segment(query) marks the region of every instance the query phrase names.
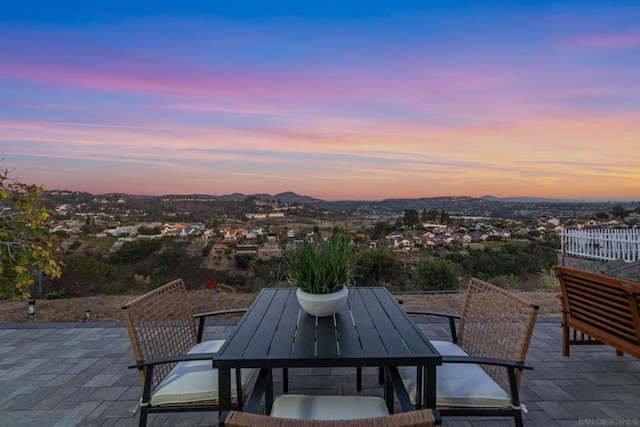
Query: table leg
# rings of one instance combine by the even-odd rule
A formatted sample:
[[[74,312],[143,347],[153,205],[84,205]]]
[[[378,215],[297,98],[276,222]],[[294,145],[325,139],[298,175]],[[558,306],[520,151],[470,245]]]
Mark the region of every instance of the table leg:
[[[384,392],[384,396],[386,403],[389,414],[394,414],[394,393],[393,384],[391,380],[388,372],[387,367],[378,367],[382,373],[382,381]]]
[[[428,365],[425,368],[426,375],[424,387],[425,404],[426,408],[432,409],[436,408],[436,365]]]
[[[273,385],[273,372],[274,371],[270,370],[268,383],[265,392],[265,410],[267,415],[271,415],[272,406],[274,398]]]
[[[219,416],[225,411],[231,410],[231,372],[230,368],[218,368],[219,406]]]
[[[425,372],[423,365],[418,365],[416,371],[416,390],[415,409],[422,409],[424,406],[424,402],[425,392],[424,394],[425,386],[424,376]]]

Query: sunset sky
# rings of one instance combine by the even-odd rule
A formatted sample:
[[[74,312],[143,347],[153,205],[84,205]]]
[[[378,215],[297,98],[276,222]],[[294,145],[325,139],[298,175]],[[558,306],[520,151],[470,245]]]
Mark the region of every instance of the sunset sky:
[[[476,1],[204,1],[7,1],[0,3],[0,151],[0,169],[15,169],[12,176],[20,181],[53,189],[157,195],[199,193],[217,195],[293,192],[327,200],[405,198],[443,196],[520,196],[610,200],[640,200],[640,4],[639,0],[490,2]]]

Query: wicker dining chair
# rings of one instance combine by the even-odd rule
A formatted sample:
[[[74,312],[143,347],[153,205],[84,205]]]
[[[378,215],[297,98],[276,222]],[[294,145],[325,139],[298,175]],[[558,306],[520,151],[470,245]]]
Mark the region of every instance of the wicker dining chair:
[[[202,341],[205,318],[210,316],[243,313],[246,309],[223,310],[193,315],[189,306],[184,283],[180,278],[139,297],[122,307],[124,320],[128,331],[136,363],[128,367],[138,369],[142,391],[139,425],[145,427],[149,413],[188,411],[218,411],[218,385],[217,370],[213,368],[213,358],[225,340]],[[232,386],[232,394],[235,407],[240,409],[257,376],[257,370],[243,369],[234,373],[236,380]],[[195,319],[200,321],[197,329]]]
[[[388,412],[383,414],[375,407],[386,408],[383,400],[376,402],[377,397],[367,396],[307,396],[284,395],[275,399],[274,406],[275,414],[265,415],[247,412],[230,411],[223,415],[220,425],[226,427],[429,427],[441,425],[441,418],[437,411],[425,409],[399,413],[390,415]],[[285,406],[290,402],[284,403],[281,399],[290,396],[294,399],[303,400],[306,410],[313,406],[315,412],[331,415],[335,415],[346,405],[353,405],[356,409],[360,406],[369,408],[374,407],[373,412],[379,414],[370,416],[366,411],[359,414],[360,418],[338,419],[315,419],[285,418],[277,414],[279,403]],[[286,409],[282,412],[290,412]]]
[[[464,306],[460,316],[436,312],[407,310],[408,314],[417,315],[443,316],[449,318],[452,341],[430,341],[443,357],[443,365],[437,367],[436,380],[436,406],[442,416],[508,416],[514,418],[516,426],[523,426],[522,412],[527,410],[519,401],[519,388],[523,369],[533,369],[525,361],[539,307],[519,295],[473,277],[468,283]],[[399,371],[414,403],[419,407],[423,404],[420,392],[423,379],[415,368],[400,367]]]

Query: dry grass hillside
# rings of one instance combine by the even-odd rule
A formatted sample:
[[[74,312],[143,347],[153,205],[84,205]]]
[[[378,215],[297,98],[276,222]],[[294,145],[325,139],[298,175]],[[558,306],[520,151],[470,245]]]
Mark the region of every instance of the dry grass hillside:
[[[118,295],[114,296],[98,296],[75,298],[54,299],[50,300],[42,299],[36,301],[36,315],[28,316],[28,301],[0,301],[0,322],[86,322],[85,311],[88,307],[91,311],[91,317],[87,321],[121,321],[121,306],[137,297],[134,295]],[[210,290],[196,290],[187,292],[195,313],[223,309],[248,307],[257,294],[217,292]],[[463,298],[463,294],[433,295],[401,294],[395,297],[403,301],[403,305],[409,309],[424,309],[455,313],[461,310]],[[533,303],[540,306],[540,316],[561,316],[559,301],[556,297],[557,291],[540,291],[522,292]]]

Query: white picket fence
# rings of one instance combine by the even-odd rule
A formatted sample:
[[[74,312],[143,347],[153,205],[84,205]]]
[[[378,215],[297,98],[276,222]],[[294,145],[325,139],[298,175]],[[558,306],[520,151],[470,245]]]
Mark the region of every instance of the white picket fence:
[[[562,253],[566,255],[601,260],[617,260],[622,259],[626,262],[630,263],[640,260],[640,229],[564,229],[562,232],[561,247]]]

